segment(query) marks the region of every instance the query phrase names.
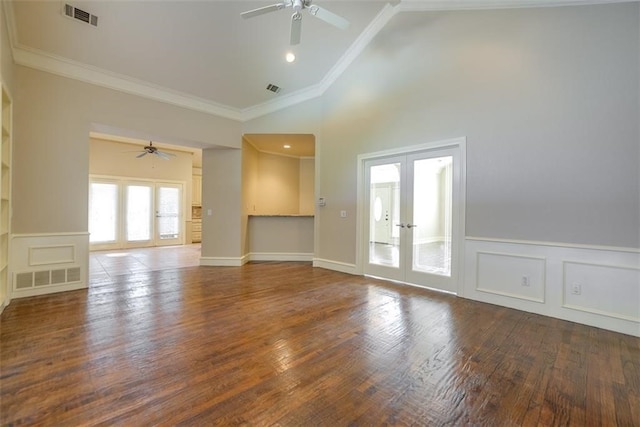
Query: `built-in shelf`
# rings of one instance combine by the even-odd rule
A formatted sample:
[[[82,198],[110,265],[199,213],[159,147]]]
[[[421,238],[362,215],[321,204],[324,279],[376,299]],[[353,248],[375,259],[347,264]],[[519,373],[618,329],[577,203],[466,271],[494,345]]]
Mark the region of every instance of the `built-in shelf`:
[[[0,163],[1,167],[0,180],[0,306],[4,307],[8,303],[10,296],[9,247],[10,238],[11,186],[11,149],[12,137],[11,133],[12,125],[12,121],[11,100],[5,88],[2,87],[1,94],[0,129],[1,127],[2,138],[0,150]]]

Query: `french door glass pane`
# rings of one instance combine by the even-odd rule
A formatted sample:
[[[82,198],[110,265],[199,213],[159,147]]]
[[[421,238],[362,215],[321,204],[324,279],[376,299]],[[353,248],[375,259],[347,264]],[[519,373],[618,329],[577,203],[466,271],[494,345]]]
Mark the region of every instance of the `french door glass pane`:
[[[126,219],[127,241],[147,241],[151,240],[151,200],[152,190],[150,186],[127,185],[127,213]]]
[[[118,184],[91,182],[90,187],[89,229],[91,243],[114,242],[117,240],[117,224],[118,202]]]
[[[400,162],[380,165],[370,166],[370,193],[369,256],[369,263],[399,268],[399,250],[400,228],[396,225],[400,224]]]
[[[159,187],[158,190],[157,215],[158,233],[160,240],[175,239],[179,237],[180,226],[179,222],[180,202],[180,192],[179,188],[171,187]]]
[[[452,169],[453,159],[451,155],[437,158],[423,159],[414,161],[413,193],[413,253],[412,270],[421,272],[451,277],[452,202]]]

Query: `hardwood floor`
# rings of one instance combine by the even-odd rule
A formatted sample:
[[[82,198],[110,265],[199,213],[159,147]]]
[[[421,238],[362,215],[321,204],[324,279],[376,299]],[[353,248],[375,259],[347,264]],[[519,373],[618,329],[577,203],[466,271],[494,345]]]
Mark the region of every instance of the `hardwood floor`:
[[[507,426],[512,425],[640,425],[640,339],[630,336],[373,279],[352,276],[297,263],[255,263],[240,267],[197,267],[135,272],[96,281],[90,289],[13,301],[1,316],[1,421],[3,425],[278,425],[282,426],[457,425]]]

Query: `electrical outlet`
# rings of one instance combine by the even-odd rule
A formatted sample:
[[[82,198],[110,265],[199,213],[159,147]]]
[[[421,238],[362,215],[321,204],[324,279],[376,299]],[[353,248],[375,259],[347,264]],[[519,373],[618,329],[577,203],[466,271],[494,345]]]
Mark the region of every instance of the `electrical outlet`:
[[[340,213],[340,217],[342,218],[346,218],[347,216],[347,211],[343,210],[341,210]]]
[[[526,287],[530,286],[530,284],[528,276],[522,276],[521,281],[521,285]]]
[[[576,284],[574,283],[571,288],[571,293],[574,295],[581,295],[581,286],[580,284]]]

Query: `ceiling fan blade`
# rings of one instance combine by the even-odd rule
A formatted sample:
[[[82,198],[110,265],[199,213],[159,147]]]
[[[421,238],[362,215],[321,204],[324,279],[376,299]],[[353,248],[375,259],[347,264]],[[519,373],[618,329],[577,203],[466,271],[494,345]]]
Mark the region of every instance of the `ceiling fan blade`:
[[[172,154],[159,151],[155,151],[154,154],[155,154],[159,157],[165,160],[169,160],[170,159]]]
[[[342,17],[331,12],[316,5],[313,5],[308,8],[309,13],[318,18],[328,23],[341,29],[346,30],[351,23]]]
[[[142,153],[140,153],[140,154],[136,156],[136,158],[140,158],[146,155],[147,154],[148,154],[146,151]]]
[[[291,21],[291,25],[290,44],[292,45],[296,45],[300,43],[301,35],[301,31],[302,13],[297,12],[292,15]]]
[[[283,2],[255,9],[241,13],[241,16],[246,19],[250,18],[275,11],[283,9],[287,7],[291,6],[292,2],[288,1]]]

